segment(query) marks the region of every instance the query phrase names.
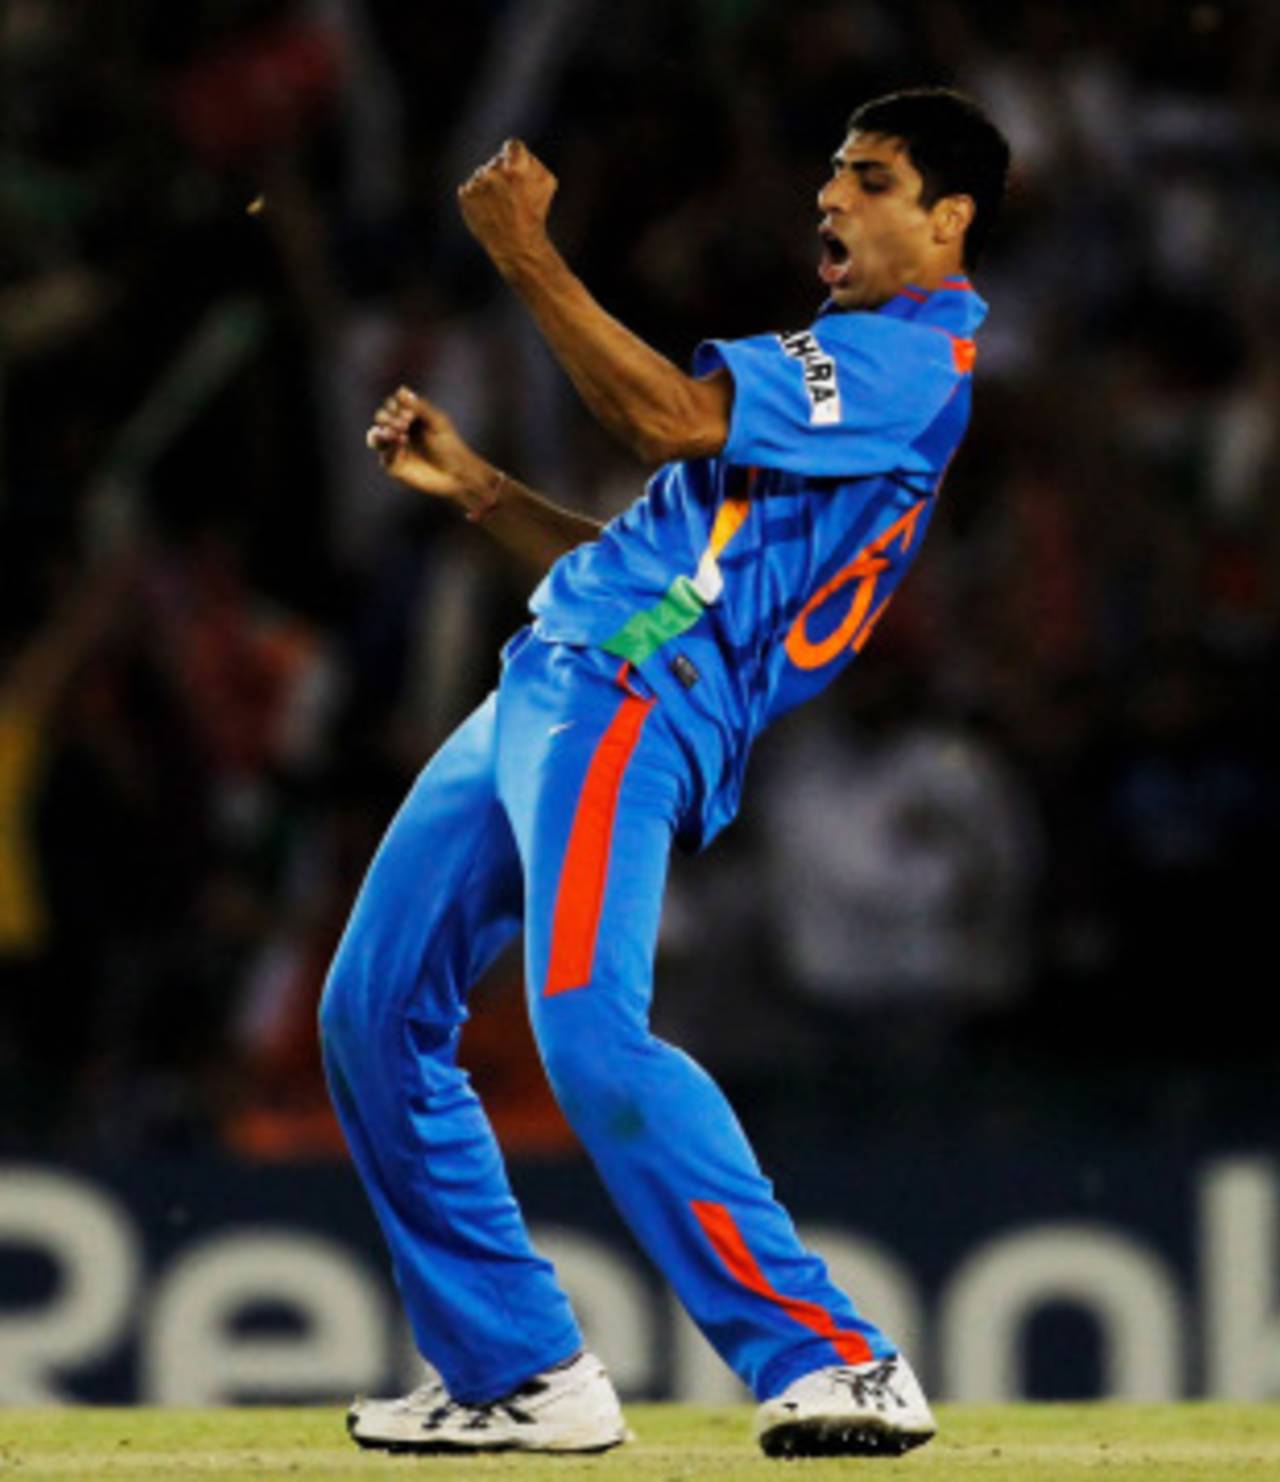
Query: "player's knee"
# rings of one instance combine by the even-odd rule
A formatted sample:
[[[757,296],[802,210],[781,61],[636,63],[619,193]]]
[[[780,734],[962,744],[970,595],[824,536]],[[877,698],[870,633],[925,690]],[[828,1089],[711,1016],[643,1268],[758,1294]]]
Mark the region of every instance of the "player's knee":
[[[382,1074],[404,1054],[413,1055],[429,1084],[435,1064],[451,1070],[461,1023],[458,1014],[433,1014],[421,1002],[410,1008],[410,994],[397,990],[395,975],[369,953],[343,945],[331,965],[320,1000],[318,1014],[320,1041],[326,1062],[340,1064],[349,1075]]]
[[[368,1044],[375,1026],[372,1020],[374,1002],[359,954],[340,947],[330,967],[318,1008],[319,1035],[326,1055],[358,1051],[361,1044]]]
[[[583,1132],[587,1123],[612,1127],[627,1123],[633,1116],[632,1109],[638,1098],[633,1095],[628,1069],[643,1053],[643,1045],[622,1036],[602,1038],[597,1035],[545,1032],[539,1034],[539,1044],[547,1077],[558,1102],[571,1124]]]
[[[541,1054],[548,1081],[557,1097],[563,1101],[565,1094],[580,1086],[585,1086],[591,1078],[590,1055],[584,1054],[581,1047],[568,1042],[543,1037],[540,1041]]]
[[[321,1046],[327,1056],[336,1051],[344,1038],[349,1021],[346,1002],[347,994],[346,987],[331,968],[321,995],[318,1007],[318,1029]]]

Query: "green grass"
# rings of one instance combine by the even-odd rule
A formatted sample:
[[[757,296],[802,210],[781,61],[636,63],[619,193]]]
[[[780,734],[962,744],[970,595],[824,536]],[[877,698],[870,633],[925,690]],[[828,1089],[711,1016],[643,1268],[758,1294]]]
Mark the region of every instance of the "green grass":
[[[639,1440],[605,1456],[577,1458],[521,1456],[408,1458],[360,1452],[345,1439],[340,1410],[246,1408],[197,1412],[93,1409],[0,1411],[0,1477],[17,1479],[214,1477],[220,1479],[377,1479],[558,1478],[563,1482],[740,1482],[768,1478],[805,1482],[869,1473],[876,1478],[1025,1479],[1029,1482],[1147,1482],[1218,1482],[1235,1477],[1280,1480],[1280,1406],[1187,1404],[1164,1406],[1090,1405],[940,1407],[941,1435],[933,1443],[903,1459],[777,1462],[764,1459],[751,1445],[749,1408],[703,1409],[680,1406],[632,1406],[628,1413]]]

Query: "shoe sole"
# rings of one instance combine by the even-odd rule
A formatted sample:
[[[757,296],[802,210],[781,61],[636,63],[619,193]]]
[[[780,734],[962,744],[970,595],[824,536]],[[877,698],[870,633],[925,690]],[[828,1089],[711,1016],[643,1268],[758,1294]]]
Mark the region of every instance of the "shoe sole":
[[[356,1417],[347,1416],[347,1431],[353,1441],[362,1449],[380,1451],[391,1454],[448,1455],[493,1454],[515,1452],[593,1455],[608,1451],[629,1439],[629,1433],[589,1444],[555,1445],[522,1445],[517,1439],[474,1444],[449,1440],[413,1440],[373,1436],[358,1433]]]
[[[805,1420],[781,1423],[757,1437],[765,1456],[783,1459],[839,1456],[896,1457],[924,1444],[935,1435],[935,1431],[910,1432],[874,1421],[856,1421]]]

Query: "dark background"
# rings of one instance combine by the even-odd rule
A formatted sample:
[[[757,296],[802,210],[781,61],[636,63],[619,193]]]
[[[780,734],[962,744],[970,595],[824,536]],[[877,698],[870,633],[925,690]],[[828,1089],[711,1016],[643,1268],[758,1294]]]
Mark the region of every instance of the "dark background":
[[[424,757],[494,682],[497,644],[519,624],[529,582],[461,521],[390,486],[361,443],[372,408],[400,380],[433,394],[486,454],[563,502],[608,515],[639,493],[645,473],[595,429],[457,218],[453,188],[510,133],[521,133],[561,177],[552,234],[593,291],[630,326],[682,363],[700,338],[803,326],[817,307],[814,198],[854,105],[896,85],[945,81],[980,97],[1011,137],[1018,162],[1003,226],[977,281],[993,308],[981,344],[973,430],[949,477],[926,552],[863,659],[833,692],[760,745],[743,816],[706,859],[676,866],[659,970],[657,1022],[722,1077],[757,1136],[778,1147],[892,1127],[923,1149],[1079,1125],[1148,1144],[1269,1143],[1274,1138],[1273,855],[1276,837],[1280,248],[1280,10],[1259,3],[890,3],[886,0],[473,0],[469,3],[5,0],[0,16],[0,1126],[6,1150],[72,1157],[219,1149],[252,1160],[337,1156],[314,1049],[314,1003],[350,898],[383,826]],[[514,960],[486,982],[466,1052],[514,1153],[574,1158],[527,1044]]]

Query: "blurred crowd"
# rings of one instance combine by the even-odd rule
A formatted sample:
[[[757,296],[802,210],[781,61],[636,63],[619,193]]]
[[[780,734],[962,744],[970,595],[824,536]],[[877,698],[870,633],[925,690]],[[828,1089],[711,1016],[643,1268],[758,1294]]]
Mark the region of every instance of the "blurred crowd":
[[[607,516],[639,493],[646,473],[597,430],[456,217],[454,187],[509,134],[521,133],[561,177],[552,235],[606,307],[682,364],[700,337],[803,326],[817,307],[814,198],[853,106],[894,86],[945,81],[981,98],[1011,137],[1017,164],[1004,223],[977,281],[993,308],[981,345],[974,427],[947,484],[925,556],[854,671],[760,745],[743,816],[707,859],[675,867],[659,968],[658,1025],[714,1068],[766,1132],[803,1113],[846,1127],[913,1109],[1017,1121],[1055,1088],[1069,1111],[1250,1135],[1277,1059],[1265,975],[1272,935],[1265,898],[1278,809],[1280,598],[1280,9],[1266,0],[912,0],[187,0],[4,0],[0,22],[0,1126],[5,1146],[99,1151],[218,1145],[251,1158],[327,1154],[336,1148],[313,1043],[315,1000],[354,888],[399,797],[429,752],[494,682],[497,644],[520,623],[530,581],[462,521],[391,486],[362,445],[371,408],[402,380],[437,398],[485,453],[559,500]],[[511,1147],[551,1154],[568,1142],[531,1057],[514,957],[482,986],[465,1053]]]

